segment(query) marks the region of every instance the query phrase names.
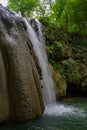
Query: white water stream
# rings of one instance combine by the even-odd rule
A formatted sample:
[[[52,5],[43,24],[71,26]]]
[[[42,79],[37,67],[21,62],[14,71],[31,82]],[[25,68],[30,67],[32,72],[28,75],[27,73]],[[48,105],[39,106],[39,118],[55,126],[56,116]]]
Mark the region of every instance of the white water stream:
[[[35,21],[37,25],[38,28],[38,32],[36,32],[29,22],[28,20],[24,19],[27,26],[27,31],[32,44],[37,57],[38,57],[39,62],[41,67],[43,78],[42,82],[43,90],[44,99],[46,104],[50,104],[56,102],[55,92],[54,88],[54,84],[51,76],[48,64],[47,54],[46,53],[45,46],[43,40],[41,28],[41,24],[38,22],[36,21],[38,20]]]

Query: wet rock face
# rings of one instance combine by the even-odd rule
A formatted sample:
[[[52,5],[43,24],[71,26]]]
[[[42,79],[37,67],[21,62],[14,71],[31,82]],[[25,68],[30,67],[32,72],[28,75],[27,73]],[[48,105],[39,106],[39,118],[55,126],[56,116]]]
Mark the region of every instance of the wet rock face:
[[[39,71],[37,66],[39,66],[38,63],[37,59],[34,53],[32,45],[28,37],[26,29],[27,29],[25,24],[22,18],[20,17],[15,16],[15,13],[12,12],[6,8],[5,8],[0,5],[0,121],[13,120],[23,120],[32,119],[38,116],[42,115],[44,108],[43,97],[42,97],[40,77]]]
[[[26,20],[30,23],[30,24],[37,35],[38,40],[42,43],[45,44],[45,34],[44,29],[42,25],[37,19],[30,18]]]

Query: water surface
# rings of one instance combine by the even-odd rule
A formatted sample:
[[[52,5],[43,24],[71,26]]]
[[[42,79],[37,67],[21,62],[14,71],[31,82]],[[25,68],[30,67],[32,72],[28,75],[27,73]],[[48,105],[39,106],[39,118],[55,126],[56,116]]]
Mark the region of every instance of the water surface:
[[[0,124],[0,130],[87,130],[87,98],[78,98],[80,99],[76,99],[71,101],[63,102],[61,102],[57,104],[48,105],[46,108],[45,112],[43,116],[32,121],[28,121],[23,123],[23,122],[18,123],[14,123]]]

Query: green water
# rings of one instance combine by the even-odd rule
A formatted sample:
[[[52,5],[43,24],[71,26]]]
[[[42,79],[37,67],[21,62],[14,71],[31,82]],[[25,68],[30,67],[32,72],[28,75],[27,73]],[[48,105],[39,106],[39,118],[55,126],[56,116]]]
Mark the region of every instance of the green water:
[[[73,100],[75,101],[61,102],[57,104],[49,105],[46,109],[45,114],[41,117],[35,120],[31,121],[24,122],[18,123],[12,123],[0,124],[0,130],[87,130],[87,98],[82,98],[77,99]]]

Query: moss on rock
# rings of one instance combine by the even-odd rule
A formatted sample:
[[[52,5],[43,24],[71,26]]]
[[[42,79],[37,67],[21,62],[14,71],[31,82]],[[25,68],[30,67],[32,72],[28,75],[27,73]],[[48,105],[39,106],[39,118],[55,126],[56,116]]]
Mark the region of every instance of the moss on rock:
[[[67,96],[66,95],[66,93],[67,85],[65,80],[64,77],[61,76],[59,72],[60,71],[54,71],[53,67],[50,65],[51,71],[55,84],[56,96],[59,98]]]

